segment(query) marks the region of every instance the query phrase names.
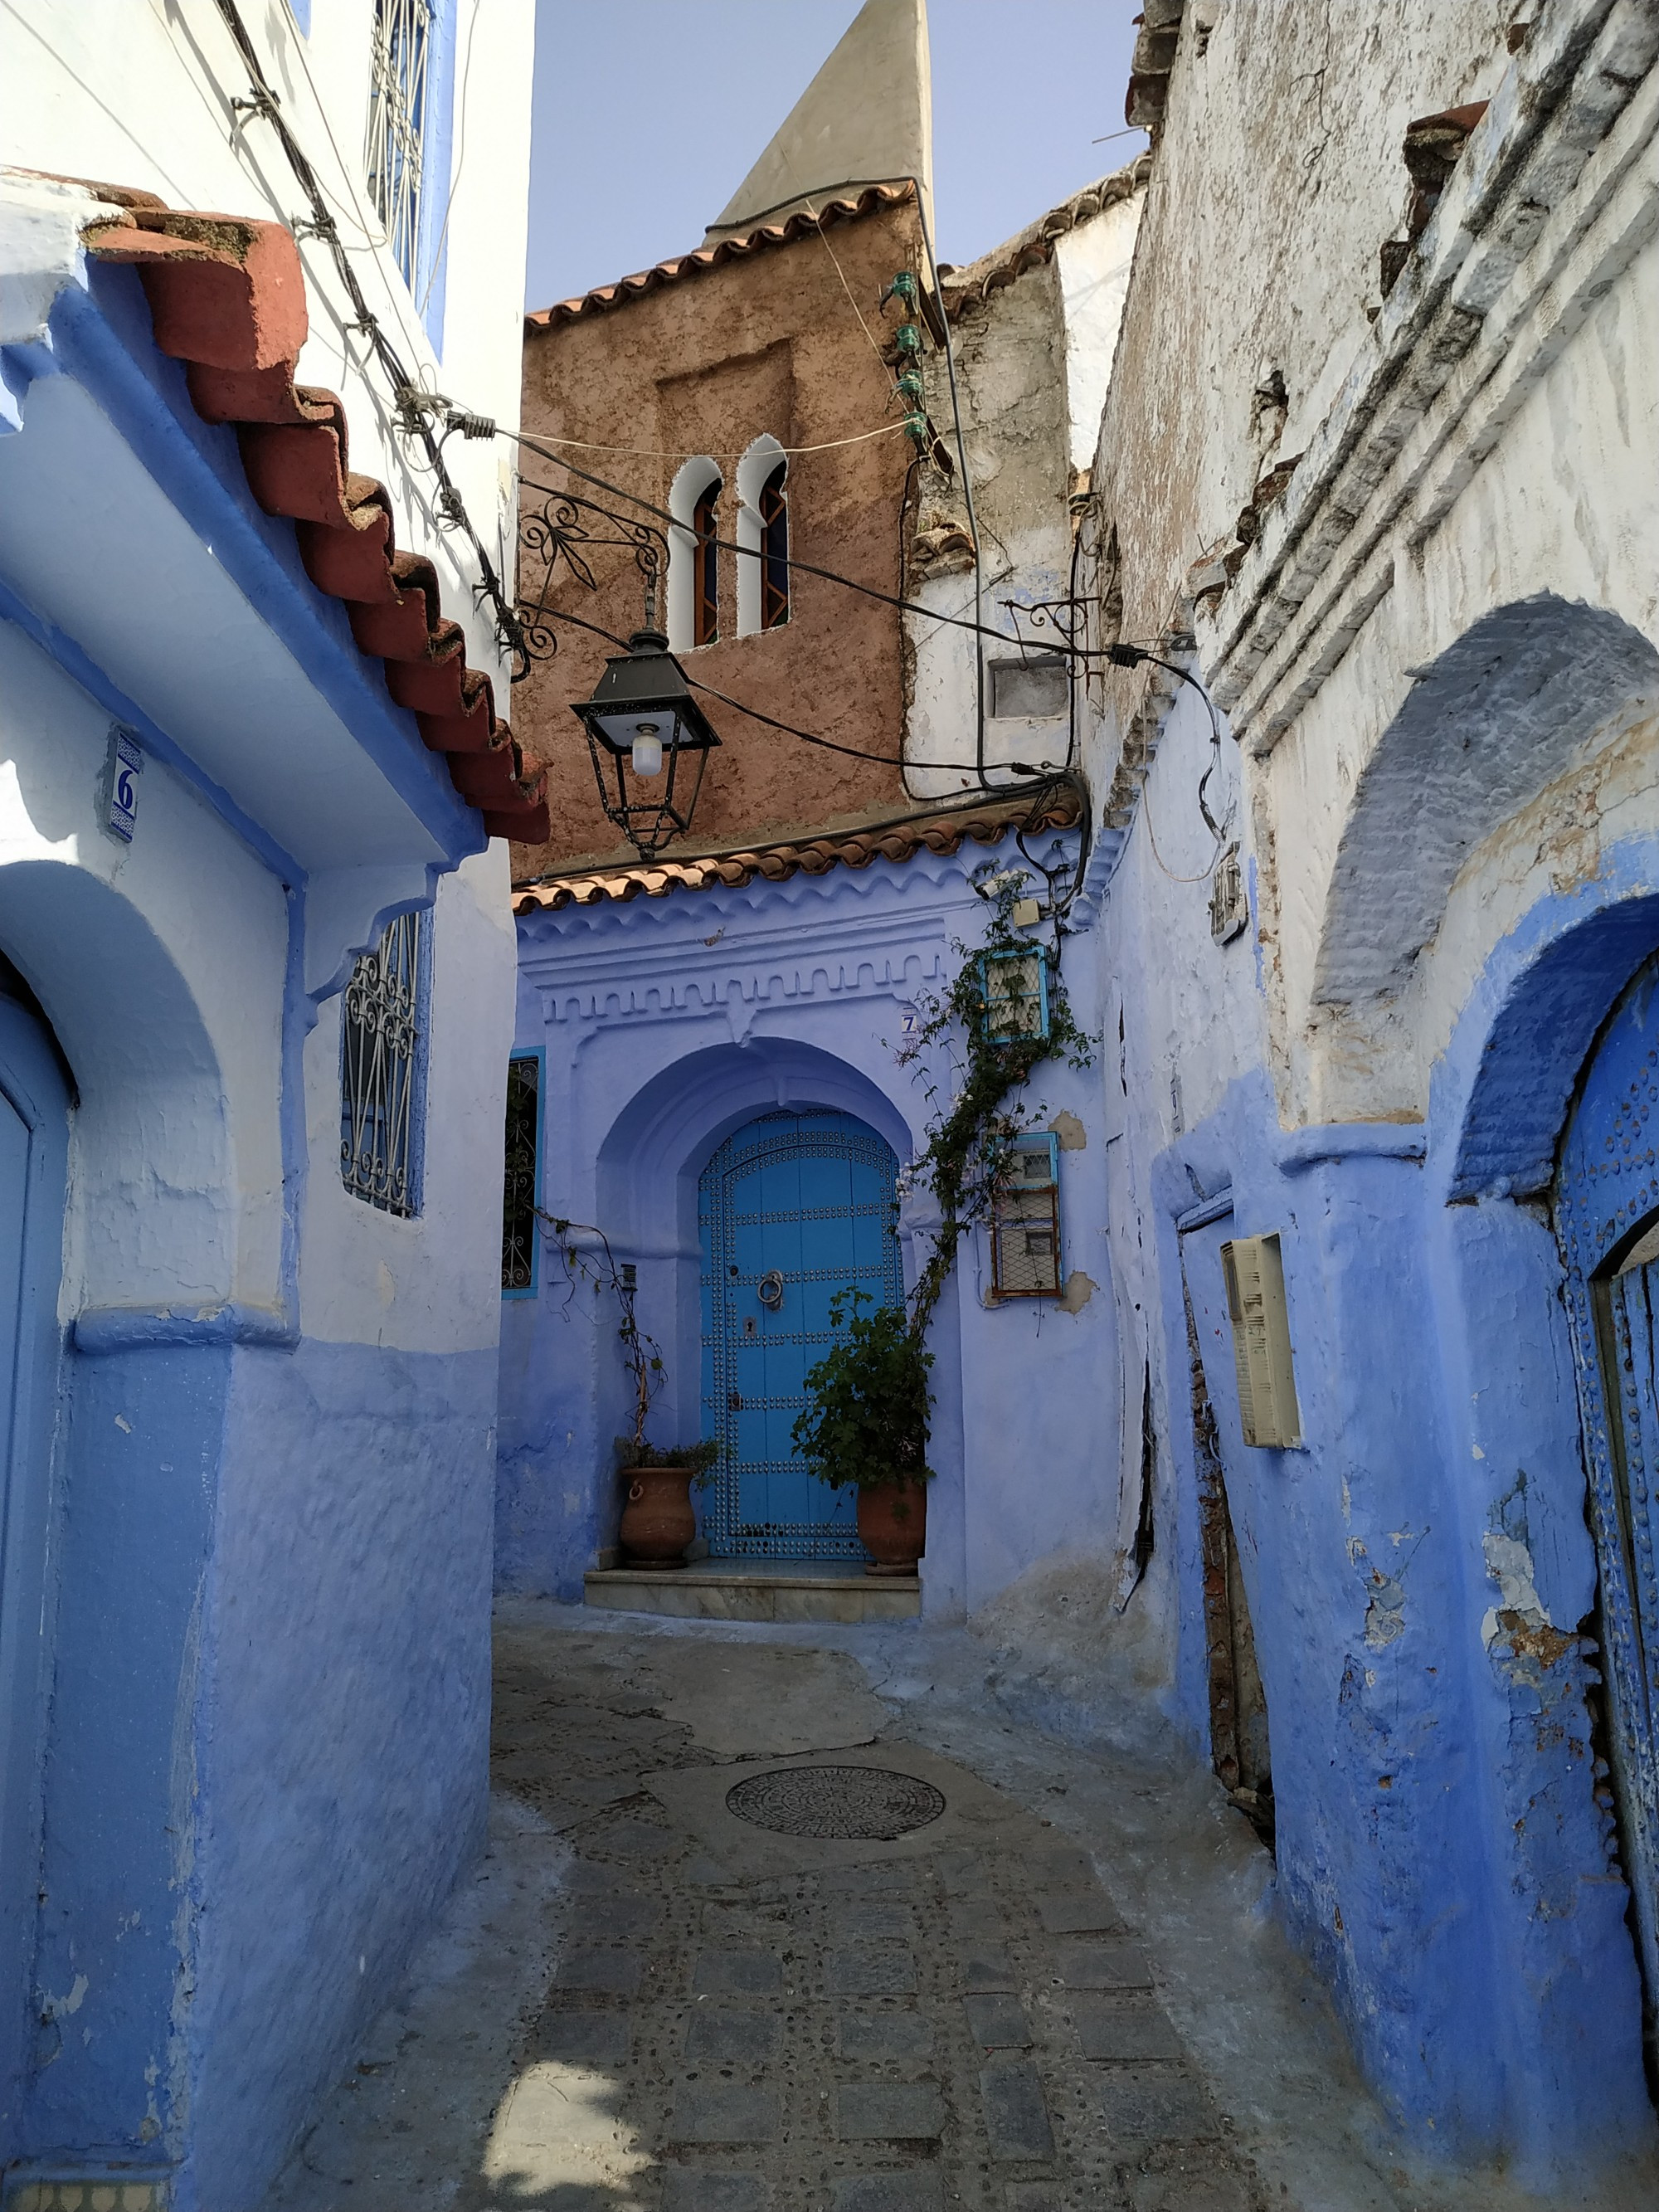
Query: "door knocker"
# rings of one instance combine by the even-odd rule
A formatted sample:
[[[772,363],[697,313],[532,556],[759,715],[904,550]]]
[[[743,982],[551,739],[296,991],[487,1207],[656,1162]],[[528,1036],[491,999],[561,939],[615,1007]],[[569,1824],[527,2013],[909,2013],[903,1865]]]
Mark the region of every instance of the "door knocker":
[[[784,1294],[784,1280],[780,1271],[774,1269],[763,1275],[757,1286],[757,1295],[761,1304],[770,1312],[775,1313],[781,1308]]]

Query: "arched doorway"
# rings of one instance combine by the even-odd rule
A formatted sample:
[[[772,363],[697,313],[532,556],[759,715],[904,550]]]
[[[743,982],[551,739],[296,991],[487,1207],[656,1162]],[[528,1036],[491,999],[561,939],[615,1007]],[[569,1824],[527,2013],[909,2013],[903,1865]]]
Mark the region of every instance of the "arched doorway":
[[[902,1298],[896,1198],[897,1158],[883,1137],[849,1113],[826,1110],[769,1113],[731,1133],[699,1177],[703,1434],[720,1441],[721,1456],[702,1513],[704,1533],[715,1556],[861,1559],[853,1494],[833,1492],[810,1476],[793,1449],[790,1430],[805,1404],[805,1376],[833,1341],[829,1304],[836,1292],[854,1285],[888,1305]]]
[[[56,1048],[14,969],[0,957],[0,2142],[15,2139],[24,2064],[39,1882],[40,1738],[47,1671],[43,1597],[59,1349],[58,1307],[63,1249],[69,1097]]]
[[[1597,1640],[1605,1687],[1607,1749],[1644,1988],[1644,2036],[1650,2086],[1659,2078],[1659,1563],[1654,1550],[1659,1533],[1659,955],[1640,969],[1611,1014],[1584,1077],[1563,1144],[1554,1214],[1565,1261],[1598,1583]]]

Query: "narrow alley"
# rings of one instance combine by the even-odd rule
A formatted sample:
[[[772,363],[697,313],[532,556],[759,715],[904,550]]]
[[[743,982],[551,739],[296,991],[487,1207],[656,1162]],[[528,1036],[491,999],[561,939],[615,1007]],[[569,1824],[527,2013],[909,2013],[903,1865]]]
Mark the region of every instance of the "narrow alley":
[[[1272,1859],[1217,1788],[1144,1728],[1139,1742],[1079,1747],[1031,1724],[1030,1700],[1064,1711],[1041,1683],[1003,1677],[984,1643],[961,1631],[690,1625],[520,1601],[504,1607],[499,1626],[491,1850],[265,2203],[267,2212],[931,2212],[957,2204],[981,2212],[1494,2212],[1517,2201],[1505,2187],[1405,2166],[1352,2067],[1329,2004],[1271,1921]],[[1653,2201],[1639,2179],[1628,2191],[1556,2199],[1602,2212],[1640,2212]]]

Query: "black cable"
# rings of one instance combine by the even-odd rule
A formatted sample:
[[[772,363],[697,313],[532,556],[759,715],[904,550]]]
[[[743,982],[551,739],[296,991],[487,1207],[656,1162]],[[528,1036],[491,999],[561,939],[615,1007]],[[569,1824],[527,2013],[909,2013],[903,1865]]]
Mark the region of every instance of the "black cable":
[[[901,596],[896,596],[820,566],[785,555],[785,564],[791,569],[811,574],[912,615],[982,635],[1006,646],[1025,647],[1031,641],[978,623],[948,615]],[[495,435],[533,451],[541,459],[564,469],[586,483],[624,501],[676,530],[689,534],[688,526],[656,504],[567,460],[526,434],[498,428]],[[1057,641],[1041,649],[1084,661],[1109,659],[1110,648],[1097,650]],[[754,549],[723,538],[711,538],[700,541],[751,558]],[[567,495],[524,477],[531,489],[556,498]],[[627,520],[593,503],[597,510],[623,522]]]
[[[423,395],[367,302],[314,171],[284,116],[234,0],[216,0],[218,9],[250,76],[251,102],[232,102],[233,109],[250,106],[272,125],[289,166],[312,209],[311,231],[326,246],[357,320],[351,327],[363,331],[372,352],[391,383],[402,429],[420,441],[439,488],[437,510],[440,522],[462,531],[479,562],[482,592],[492,604],[500,644],[522,665],[515,673],[527,673],[528,661],[518,617],[443,460],[441,445],[422,411],[410,403]],[[458,416],[469,435],[479,434],[486,418]]]
[[[1141,647],[1120,642],[1106,648],[1106,657],[1113,665],[1128,669],[1146,662],[1160,667],[1197,691],[1205,705],[1211,726],[1210,757],[1198,786],[1197,799],[1200,812],[1216,844],[1214,860],[1218,860],[1225,846],[1226,832],[1211,813],[1205,793],[1220,762],[1222,734],[1218,711],[1206,687],[1188,672]]]
[[[817,832],[818,838],[866,837],[911,823],[970,816],[985,805],[987,794],[978,793],[950,804],[925,804],[888,816],[851,824],[842,830]],[[666,851],[659,857],[665,865],[684,866],[748,854],[799,850],[804,840],[799,836],[690,851]],[[549,871],[514,883],[514,894],[539,885],[590,876],[599,872],[591,865]],[[1035,793],[1032,811],[1023,827],[1030,830],[1049,793],[1063,787],[1071,789],[1081,802],[1083,796],[1075,776],[1063,775],[1045,780]],[[999,795],[1015,799],[1027,795],[1024,787]],[[655,860],[623,864],[629,866],[656,865]],[[1055,823],[1056,830],[1072,825]]]
[[[689,688],[717,700],[753,720],[815,747],[882,765],[912,766],[943,772],[962,772],[961,762],[907,762],[900,757],[878,755],[841,744],[781,720],[753,708],[681,670]],[[600,624],[562,611],[557,618],[569,622],[628,652],[629,641]],[[1012,772],[1024,778],[1050,781],[1058,771],[1042,769],[1022,762],[1007,763]],[[1029,786],[1025,783],[985,786],[993,793],[1019,796]]]

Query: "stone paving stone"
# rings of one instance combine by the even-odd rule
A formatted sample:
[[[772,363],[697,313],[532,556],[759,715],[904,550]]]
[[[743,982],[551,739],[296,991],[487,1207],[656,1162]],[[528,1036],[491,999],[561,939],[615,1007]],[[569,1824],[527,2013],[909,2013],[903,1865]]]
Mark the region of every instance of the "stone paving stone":
[[[995,1904],[988,1899],[950,1899],[947,1903],[947,1916],[953,1936],[961,1942],[1000,1945],[1006,1942],[1007,1929],[1004,1917]]]
[[[663,2212],[767,2212],[771,2197],[765,2180],[758,2175],[708,2172],[678,2166],[668,2169],[663,2201]]]
[[[690,2015],[684,2052],[688,2061],[705,2063],[754,2063],[772,2056],[778,2046],[779,2021],[770,2012],[721,2008],[700,2008]]]
[[[1120,2063],[1143,2061],[1175,2061],[1182,2057],[1182,2047],[1165,2013],[1152,2001],[1133,1994],[1082,1993],[1073,2000],[1071,2009],[1084,2057],[1092,2061]]]
[[[882,1939],[914,1940],[916,1931],[915,1914],[910,1905],[902,1900],[837,1899],[830,1902],[826,1917],[832,1942],[853,1942]]]
[[[979,1852],[970,1848],[953,1847],[937,1854],[933,1863],[941,1890],[947,1898],[989,1895],[990,1885],[989,1872]]]
[[[934,2167],[917,2167],[903,2172],[836,2178],[832,2184],[832,2212],[940,2212],[942,2192],[939,2175]]]
[[[892,2011],[872,2014],[844,2015],[839,2022],[838,2045],[841,2057],[849,2059],[927,2058],[933,2053],[934,2029],[931,2020],[915,2013]]]
[[[974,2041],[983,2050],[1029,2048],[1033,2041],[1029,2022],[1018,1996],[1005,1994],[969,1994],[963,2000],[969,2033]]]
[[[1024,2181],[1007,2184],[1004,2198],[1007,2212],[1063,2212],[1062,2197],[1056,2185],[1048,2181]]]
[[[986,1944],[969,1948],[962,1961],[962,1979],[963,1988],[969,1994],[1015,1992],[1019,1985],[1006,1951],[995,1944]]]
[[[632,2023],[627,2011],[614,2008],[601,2012],[553,2009],[544,2014],[533,2033],[532,2055],[533,2059],[546,2059],[597,2068],[620,2067],[627,2063],[632,2045]]]
[[[621,1996],[632,1996],[640,1989],[644,1963],[639,1952],[623,1948],[578,1946],[568,1952],[559,1963],[555,1981],[560,1989]]]
[[[993,2159],[1001,2162],[1045,2161],[1054,2157],[1053,2139],[1037,2070],[1028,2060],[997,2060],[982,2070],[980,2076],[981,2096]]]
[[[682,2087],[678,2098],[672,2134],[675,2141],[698,2143],[771,2143],[778,2138],[781,2123],[777,2094],[769,2088],[733,2083],[699,2081]]]
[[[830,1951],[825,1963],[825,1990],[830,1996],[902,1996],[913,1994],[917,1985],[915,1958],[908,1947],[896,1942],[876,1942]]]
[[[1050,1935],[1119,1932],[1122,1925],[1111,1902],[1097,1890],[1040,1894],[1035,1900],[1042,1929]]]
[[[606,1826],[599,1823],[584,1835],[581,1848],[610,1856],[640,1858],[662,1854],[674,1848],[679,1838],[665,1826],[632,1818]]]
[[[1180,2069],[1170,2065],[1103,2069],[1098,2076],[1091,2099],[1113,2144],[1188,2141],[1218,2134],[1218,2118],[1200,2085]]]
[[[662,1909],[659,1900],[623,1891],[592,1899],[583,1905],[579,1917],[581,1934],[592,1941],[624,1941],[653,1935],[661,1924]]]
[[[945,2111],[937,2087],[931,2083],[903,2084],[878,2083],[842,2087],[836,2093],[836,2136],[842,2141],[937,2139],[943,2131]]]
[[[1046,1887],[1080,1889],[1090,1886],[1095,1880],[1094,1868],[1088,1856],[1073,1845],[1055,1844],[1040,1848],[1020,1861],[1021,1880],[1033,1887]]]
[[[1144,1990],[1152,1987],[1152,1975],[1144,1953],[1133,1942],[1105,1942],[1064,1946],[1058,1954],[1058,1979],[1067,1990]]]
[[[694,1994],[722,1995],[769,1995],[779,1993],[783,1987],[781,1961],[775,1954],[755,1947],[732,1947],[700,1953],[695,1962],[692,1983]]]
[[[1235,2172],[1217,2170],[1207,2157],[1205,2171],[1194,2171],[1184,2158],[1176,2172],[1152,2171],[1144,2163],[1133,2179],[1132,2199],[1133,2212],[1252,2212],[1253,2197],[1243,2179]]]

